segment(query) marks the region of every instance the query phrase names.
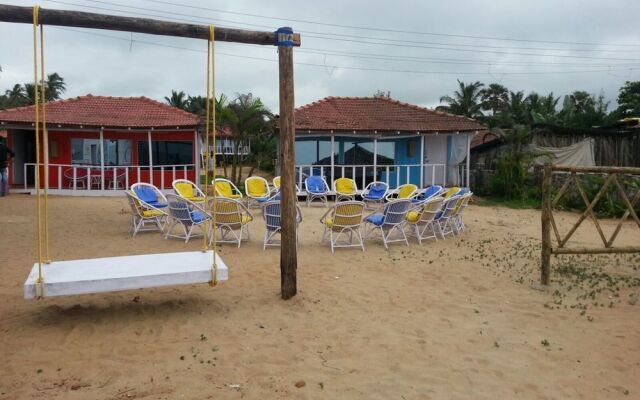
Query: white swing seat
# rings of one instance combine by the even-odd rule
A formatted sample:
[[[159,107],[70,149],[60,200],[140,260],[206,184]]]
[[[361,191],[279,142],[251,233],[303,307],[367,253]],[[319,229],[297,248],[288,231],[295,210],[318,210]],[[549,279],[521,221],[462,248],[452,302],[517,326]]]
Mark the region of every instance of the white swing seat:
[[[211,281],[212,257],[212,251],[203,252],[199,251],[183,252],[126,256],[52,262],[51,264],[43,264],[44,291],[43,297],[74,295],[129,290],[165,286],[204,283]],[[24,285],[24,299],[32,299],[36,297],[36,283],[38,276],[38,264],[35,263]],[[218,281],[228,281],[228,268],[220,257],[216,254],[216,276]]]

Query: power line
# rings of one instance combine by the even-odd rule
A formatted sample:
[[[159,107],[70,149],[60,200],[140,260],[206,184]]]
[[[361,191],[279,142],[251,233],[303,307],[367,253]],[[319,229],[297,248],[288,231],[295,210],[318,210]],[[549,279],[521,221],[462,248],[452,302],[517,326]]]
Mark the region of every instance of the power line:
[[[400,73],[443,75],[492,75],[488,72],[472,71],[427,71],[421,70],[374,68],[331,65],[303,62],[294,62],[294,64],[308,66],[324,68],[363,71]],[[631,71],[635,70],[634,68],[610,69],[584,70],[560,71],[524,71],[494,72],[503,75],[532,75],[555,74],[597,73],[606,72]],[[51,27],[55,29],[75,32],[108,38],[127,42],[131,42],[131,39],[94,32],[88,32],[75,29],[56,27]],[[196,49],[136,39],[134,42],[149,45],[177,49],[201,53],[206,53],[205,51]],[[220,52],[216,52],[216,55],[222,55],[239,58],[273,62],[278,62],[278,60],[269,58],[241,55],[230,53]]]
[[[445,43],[439,42],[430,42],[401,39],[382,38],[366,36],[335,33],[318,32],[302,30],[298,30],[298,32],[316,35],[329,35],[333,37],[337,36],[360,39],[365,39],[387,41],[393,43],[405,43],[462,47],[475,48],[505,49],[508,50],[528,50],[551,51],[595,52],[620,52],[625,53],[629,51],[619,49],[615,50],[603,49],[582,49],[560,48],[530,47],[520,47],[500,46],[476,44]],[[158,12],[166,14],[175,15],[206,20],[210,20],[210,18],[196,15],[179,13],[171,11],[145,8],[107,1],[101,0],[83,0],[88,2],[116,6],[145,11]],[[218,19],[221,21],[263,28],[272,29],[272,27],[263,25],[252,24],[242,21],[222,20]]]
[[[380,45],[411,48],[423,48],[425,49],[464,52],[497,54],[510,55],[519,55],[539,57],[552,57],[567,58],[612,61],[636,61],[640,62],[640,59],[619,58],[605,57],[579,56],[556,54],[523,53],[515,52],[510,52],[487,50],[459,49],[437,46],[430,46],[406,44],[396,44],[374,41],[370,41],[350,39],[341,39],[333,37],[327,37],[309,35],[305,36],[318,39],[347,42],[351,42],[374,45]],[[128,11],[120,10],[116,10],[108,8],[72,3],[56,0],[44,0],[49,2],[88,8],[104,10],[112,12],[127,13],[131,13]],[[164,15],[137,13],[133,13],[138,15],[165,18],[169,18]],[[197,21],[181,19],[171,17],[173,20],[192,23],[202,23]],[[109,3],[116,5],[118,3]]]
[[[290,18],[268,16],[210,8],[183,4],[160,0],[142,0],[147,2],[187,8],[211,11],[221,13],[259,18],[303,23],[324,26],[336,27],[348,29],[398,33],[461,38],[503,41],[535,43],[562,44],[601,46],[632,47],[640,47],[640,44],[622,44],[606,43],[584,42],[560,41],[538,40],[515,38],[494,37],[490,36],[468,35],[442,33],[418,31],[393,29],[385,28],[347,25]]]

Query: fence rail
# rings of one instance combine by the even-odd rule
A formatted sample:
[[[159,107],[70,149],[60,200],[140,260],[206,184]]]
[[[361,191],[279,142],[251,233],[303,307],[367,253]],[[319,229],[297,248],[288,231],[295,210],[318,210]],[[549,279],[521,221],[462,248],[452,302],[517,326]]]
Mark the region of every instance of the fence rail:
[[[171,188],[172,182],[176,179],[188,179],[188,172],[195,169],[195,164],[186,164],[147,166],[134,166],[130,165],[120,166],[107,166],[103,167],[86,165],[62,164],[49,164],[48,172],[44,170],[44,165],[40,164],[42,181],[49,182],[49,188],[61,190],[65,189],[74,191],[79,190],[95,191],[116,190],[124,190],[134,183],[143,182],[155,184],[161,189]],[[24,189],[29,189],[29,176],[34,176],[37,163],[25,163],[23,169]]]
[[[419,186],[436,185],[434,184],[445,185],[449,182],[462,186],[468,186],[466,179],[466,165],[462,164],[457,165],[437,164],[396,164],[392,165],[333,165],[308,165],[296,165],[297,183],[301,189],[307,176],[318,175],[326,177],[330,183],[336,179],[344,177],[354,179],[361,189],[374,180],[382,181],[392,186],[397,186],[414,181],[422,182]]]
[[[624,223],[631,216],[640,230],[640,219],[635,210],[640,201],[640,189],[630,198],[625,191],[618,178],[620,174],[628,175],[639,184],[634,186],[640,188],[640,168],[628,167],[571,167],[546,164],[543,169],[544,173],[542,183],[542,211],[541,215],[542,231],[541,272],[541,285],[549,285],[550,279],[550,272],[551,254],[605,254],[628,253],[640,253],[640,246],[614,246],[614,242],[618,237]],[[586,208],[575,223],[564,236],[560,234],[553,212],[561,198],[567,193],[573,182]],[[593,211],[595,207],[611,186],[616,190],[625,207],[625,211],[611,235],[607,237],[604,233],[596,216]],[[568,247],[567,244],[579,227],[588,217],[592,220],[603,243],[603,247]],[[595,174],[607,176],[593,199],[589,199],[577,174],[584,175]],[[555,196],[551,196],[552,176],[554,172],[570,173]],[[555,245],[552,237],[552,231],[555,238]]]

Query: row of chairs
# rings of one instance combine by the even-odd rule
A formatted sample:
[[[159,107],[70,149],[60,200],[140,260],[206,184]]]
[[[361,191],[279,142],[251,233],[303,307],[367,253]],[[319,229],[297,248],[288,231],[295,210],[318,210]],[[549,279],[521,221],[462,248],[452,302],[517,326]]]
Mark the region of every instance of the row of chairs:
[[[338,202],[321,217],[320,221],[323,225],[324,229],[321,241],[330,243],[332,252],[341,247],[360,247],[364,252],[364,241],[375,234],[379,234],[386,249],[390,243],[403,242],[409,246],[408,236],[414,236],[420,244],[427,239],[443,239],[448,235],[459,235],[465,228],[462,216],[472,196],[472,192],[465,188],[454,188],[446,189],[439,187],[433,190],[425,191],[431,193],[423,198],[401,199],[394,199],[385,204],[382,210],[364,216],[366,205],[363,201],[350,200]]]
[[[422,197],[391,199],[382,210],[364,217],[366,202],[345,199],[336,203],[320,220],[324,227],[322,242],[329,240],[332,251],[339,247],[359,247],[364,251],[364,240],[379,232],[385,247],[394,242],[404,242],[408,245],[407,235],[415,236],[419,243],[427,239],[459,234],[464,228],[462,214],[473,194],[465,188],[453,188],[445,189],[439,186],[433,186],[422,191]],[[140,231],[153,230],[162,232],[166,238],[173,237],[183,238],[186,242],[195,235],[194,230],[200,228],[200,237],[208,228],[209,238],[216,234],[220,243],[234,243],[240,247],[242,241],[250,238],[248,224],[255,219],[248,208],[238,199],[220,196],[205,203],[206,198],[197,186],[188,180],[175,180],[173,184],[175,194],[164,195],[157,187],[147,183],[136,183],[126,192],[132,211],[131,233],[134,237]],[[273,198],[262,204],[265,227],[263,248],[281,243],[277,238],[282,226],[280,201]],[[296,204],[297,211],[296,224],[303,222],[300,209]]]
[[[237,199],[220,196],[208,200],[196,185],[189,181],[181,179],[173,182],[174,194],[164,194],[154,185],[146,183],[136,183],[126,193],[132,212],[132,219],[130,232],[133,236],[142,231],[158,231],[164,234],[165,239],[172,237],[180,238],[188,242],[191,237],[204,235],[206,229],[211,242],[216,234],[218,243],[233,243],[240,247],[242,240],[250,240],[249,224],[255,218],[246,205]],[[280,203],[277,199],[264,203],[263,210],[265,225],[265,235],[263,241],[263,248],[279,244],[278,235],[281,229]],[[302,214],[297,207],[296,223],[302,222]],[[195,229],[201,230],[197,235]]]
[[[250,211],[239,201],[222,197],[216,198],[214,203],[212,198],[207,204],[204,196],[196,196],[191,192],[192,196],[183,197],[185,187],[181,188],[182,192],[177,189],[175,194],[163,194],[156,186],[146,183],[135,183],[126,193],[132,212],[132,219],[130,232],[134,237],[138,232],[152,230],[162,232],[165,238],[174,237],[180,238],[188,242],[191,237],[204,235],[205,229],[211,238],[217,233],[219,242],[226,243],[234,243],[240,246],[241,240],[249,238],[248,224],[254,218]],[[187,184],[188,182],[174,182],[174,184]],[[211,222],[215,221],[215,227]]]
[[[386,182],[378,181],[370,182],[360,193],[356,181],[350,178],[339,178],[334,181],[331,190],[325,178],[321,176],[310,176],[304,180],[304,186],[307,193],[307,206],[311,205],[314,200],[319,200],[324,206],[328,206],[328,196],[335,195],[336,202],[347,200],[354,201],[359,195],[369,210],[372,205],[377,206],[398,199],[405,199],[410,200],[415,203],[423,200],[441,192],[443,188],[437,185],[422,189],[416,185],[408,183],[401,185],[392,190]],[[456,187],[448,189],[454,193],[460,189]]]

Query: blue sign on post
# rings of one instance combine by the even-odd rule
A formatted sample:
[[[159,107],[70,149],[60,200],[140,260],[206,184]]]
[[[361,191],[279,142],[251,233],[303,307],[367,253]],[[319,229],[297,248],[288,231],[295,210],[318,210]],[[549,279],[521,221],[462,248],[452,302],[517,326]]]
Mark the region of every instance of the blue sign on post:
[[[276,46],[292,47],[294,46],[293,29],[290,27],[280,27],[276,32]]]

